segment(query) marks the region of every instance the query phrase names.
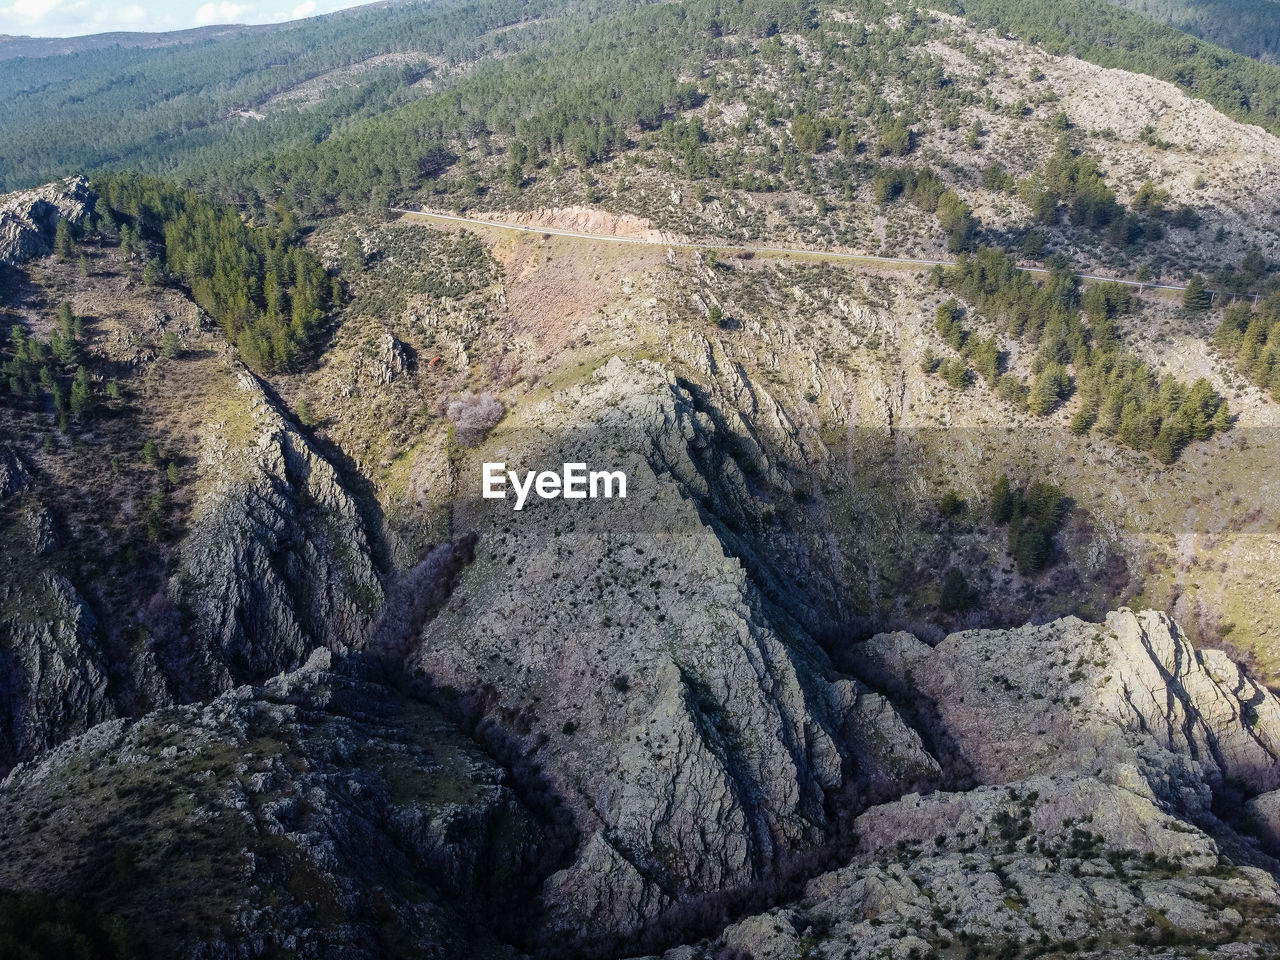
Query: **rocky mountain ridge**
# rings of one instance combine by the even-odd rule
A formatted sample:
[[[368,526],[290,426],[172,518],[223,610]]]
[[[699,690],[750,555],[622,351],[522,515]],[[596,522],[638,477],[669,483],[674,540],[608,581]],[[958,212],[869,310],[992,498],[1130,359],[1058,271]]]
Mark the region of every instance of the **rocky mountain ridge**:
[[[0,265],[14,265],[51,253],[58,220],[63,219],[73,226],[81,225],[92,211],[94,199],[87,180],[80,175],[61,182],[49,184],[39,188],[5,195],[0,205]]]

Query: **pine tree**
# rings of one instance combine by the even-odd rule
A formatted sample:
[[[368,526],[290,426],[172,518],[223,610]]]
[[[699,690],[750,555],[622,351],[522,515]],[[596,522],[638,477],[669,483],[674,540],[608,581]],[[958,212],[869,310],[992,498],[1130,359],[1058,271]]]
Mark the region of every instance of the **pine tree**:
[[[1205,278],[1199,274],[1195,274],[1189,281],[1183,299],[1183,306],[1188,309],[1200,311],[1210,308],[1212,298],[1206,287]]]
[[[67,259],[71,257],[74,249],[73,237],[68,222],[60,218],[57,222],[55,230],[54,251],[59,259]]]
[[[969,584],[962,570],[956,567],[951,567],[944,578],[940,593],[939,606],[943,613],[955,613],[964,611],[973,607],[976,603],[977,598],[976,593]]]
[[[1033,382],[1028,399],[1030,412],[1037,416],[1046,415],[1056,407],[1064,392],[1065,371],[1058,364],[1049,364],[1037,374]]]
[[[142,450],[142,457],[145,463],[149,466],[154,466],[158,463],[159,457],[158,447],[153,439],[148,438],[144,444]]]
[[[1018,497],[1013,491],[1007,475],[1002,475],[993,487],[990,499],[990,514],[993,521],[998,524],[1004,524],[1011,521],[1018,503]]]
[[[181,354],[182,350],[181,341],[176,332],[171,330],[166,332],[162,335],[161,342],[161,351],[163,356],[167,359],[177,359]]]
[[[70,402],[71,412],[82,421],[86,420],[92,415],[93,401],[92,390],[88,372],[84,366],[80,366],[77,371],[71,387]]]

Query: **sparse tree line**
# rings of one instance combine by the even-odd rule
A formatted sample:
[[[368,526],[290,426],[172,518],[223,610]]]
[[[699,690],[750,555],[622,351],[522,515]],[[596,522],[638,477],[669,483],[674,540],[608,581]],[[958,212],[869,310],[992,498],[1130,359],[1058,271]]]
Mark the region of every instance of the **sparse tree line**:
[[[95,179],[101,210],[100,228],[109,231],[118,224],[122,250],[147,249],[145,237],[153,239],[163,250],[163,259],[150,262],[143,274],[155,282],[172,275],[188,285],[193,299],[214,318],[251,368],[265,372],[296,369],[307,351],[312,336],[341,290],[329,277],[317,258],[301,245],[291,212],[279,205],[273,222],[252,226],[232,207],[216,204],[198,194],[158,179],[115,173]]]
[[[1201,441],[1230,427],[1229,404],[1202,378],[1189,386],[1171,375],[1159,376],[1146,364],[1124,349],[1116,331],[1115,317],[1135,311],[1137,303],[1129,289],[1119,284],[1096,284],[1084,290],[1061,254],[1051,259],[1048,279],[1039,284],[1006,253],[985,247],[971,254],[959,254],[955,268],[935,271],[935,281],[999,324],[1000,332],[1035,347],[1029,386],[1003,370],[1003,357],[994,337],[980,339],[963,325],[964,311],[954,296],[938,308],[935,324],[941,338],[958,353],[945,361],[926,355],[925,372],[938,372],[961,390],[971,382],[970,362],[1001,397],[1037,416],[1046,416],[1074,397],[1077,403],[1069,425],[1077,435],[1095,431],[1138,450],[1147,451],[1164,463],[1172,463],[1189,443]]]
[[[1273,398],[1280,400],[1280,291],[1275,291],[1260,302],[1256,310],[1248,300],[1239,301],[1227,307],[1215,334],[1215,344],[1227,356],[1233,359],[1241,373],[1253,383],[1270,393]]]
[[[10,327],[3,371],[10,403],[42,409],[48,402],[60,432],[69,432],[72,418],[81,423],[88,423],[94,416],[99,400],[91,374],[87,366],[82,343],[83,320],[74,314],[70,303],[64,301],[59,307],[56,325],[48,338],[44,340],[28,335],[24,326],[16,323]],[[113,400],[119,398],[119,384],[112,380],[107,387],[107,396]]]
[[[1007,549],[1019,573],[1026,577],[1034,577],[1053,565],[1059,556],[1054,542],[1067,517],[1070,503],[1062,488],[1046,481],[1034,481],[1023,487],[1014,486],[1007,475],[1001,475],[992,485],[979,516],[985,513],[985,519],[995,526],[1007,528]],[[953,566],[946,571],[939,586],[938,608],[945,614],[960,614],[982,605],[981,591],[969,580],[962,568]],[[948,489],[937,506],[942,518],[955,518],[972,512],[967,504],[954,491]]]

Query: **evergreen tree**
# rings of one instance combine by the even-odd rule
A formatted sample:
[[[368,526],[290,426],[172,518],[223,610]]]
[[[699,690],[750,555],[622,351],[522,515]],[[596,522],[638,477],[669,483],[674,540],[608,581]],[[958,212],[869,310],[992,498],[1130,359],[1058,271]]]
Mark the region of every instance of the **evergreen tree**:
[[[990,513],[992,521],[1002,525],[1011,521],[1018,504],[1018,498],[1012,489],[1011,484],[1007,475],[1002,475],[993,486],[990,498]]]
[[[64,260],[70,258],[75,250],[69,223],[65,219],[59,218],[57,222],[55,230],[54,251],[57,257]]]
[[[970,586],[962,570],[956,567],[952,567],[947,571],[942,584],[940,593],[939,606],[942,612],[950,614],[965,611],[976,605],[977,599],[976,591]]]
[[[177,359],[181,354],[182,350],[181,341],[176,332],[169,330],[162,335],[161,342],[161,351],[163,356],[167,359]]]
[[[91,384],[88,372],[84,366],[80,366],[77,371],[71,387],[70,402],[71,412],[82,422],[86,420],[91,416],[93,408],[93,398]]]
[[[1183,301],[1183,306],[1188,309],[1200,311],[1210,308],[1212,298],[1206,287],[1206,280],[1199,274],[1195,274],[1191,278],[1185,291]]]

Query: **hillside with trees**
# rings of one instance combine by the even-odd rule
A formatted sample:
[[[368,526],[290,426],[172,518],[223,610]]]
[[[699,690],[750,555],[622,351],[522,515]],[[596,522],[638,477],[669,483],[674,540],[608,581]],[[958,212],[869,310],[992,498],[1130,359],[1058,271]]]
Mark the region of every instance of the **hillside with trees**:
[[[1262,0],[1241,3],[1236,30],[1195,36],[1161,23],[1211,6],[1190,0],[1127,9],[1104,0],[405,0],[277,25],[0,46],[0,191],[0,240],[0,957],[664,960],[1237,960],[1280,950],[1280,390],[1280,69],[1266,61]],[[1256,58],[1213,45],[1255,33]]]
[[[1119,5],[1150,19],[1173,27],[1250,57],[1270,63],[1280,61],[1280,10],[1274,0],[1111,0]]]

